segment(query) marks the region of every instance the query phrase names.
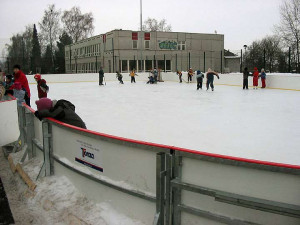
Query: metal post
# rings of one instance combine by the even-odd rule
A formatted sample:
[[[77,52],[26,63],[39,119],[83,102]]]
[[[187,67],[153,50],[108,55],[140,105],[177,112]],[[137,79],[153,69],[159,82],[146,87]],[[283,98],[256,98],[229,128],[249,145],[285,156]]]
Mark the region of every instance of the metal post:
[[[288,66],[288,70],[290,74],[291,72],[291,47],[289,47],[289,55]]]
[[[98,67],[97,62],[97,55],[96,57],[96,63],[95,61],[96,73],[98,70],[98,68],[97,65]]]
[[[165,189],[165,157],[166,157],[165,153],[161,152],[159,153],[157,153],[156,158],[156,214],[159,214],[158,224],[163,225],[164,225],[165,215],[164,211]]]
[[[71,56],[72,58],[71,46],[70,44],[69,48],[70,46],[70,64],[69,69],[72,74],[72,60]]]
[[[52,149],[52,144],[51,146],[52,139],[52,135],[51,128],[50,124],[46,121],[44,121],[42,122],[43,138],[43,146],[45,169],[45,176],[49,176],[53,174],[53,166]]]
[[[179,205],[181,204],[181,189],[179,188],[173,188],[173,194],[172,192],[173,200],[173,214],[172,218],[173,218],[172,224],[176,225],[180,225],[181,223],[181,211],[178,206]],[[180,156],[175,155],[175,157],[173,157],[174,163],[173,161],[174,169],[174,174],[173,176],[177,179],[181,180],[181,171],[182,161],[182,157]]]
[[[164,53],[164,72],[166,72],[166,57]]]
[[[242,74],[243,69],[242,71],[243,63],[243,57],[242,48],[241,50],[241,54],[240,67],[240,71]]]
[[[141,60],[140,58],[141,62],[141,66],[140,70],[142,73],[143,69],[143,36],[142,21],[142,0],[140,0],[140,26],[141,36],[140,40],[141,38],[140,43],[141,41],[140,50]]]
[[[220,73],[224,72],[223,71],[223,53],[221,49],[221,55],[220,53],[221,57],[221,66]]]
[[[154,54],[154,68],[156,68],[156,58]]]
[[[178,65],[177,56],[177,52],[176,54],[176,72],[178,69]]]
[[[33,143],[32,139],[35,137],[34,130],[34,115],[30,112],[27,110],[25,111],[26,125],[26,140],[27,148],[28,158],[31,159],[36,156],[35,148],[33,147]]]
[[[113,73],[115,70],[115,61],[114,48],[114,38],[112,38],[112,42],[113,56]]]
[[[264,69],[266,69],[266,50],[264,48]],[[269,69],[271,69],[270,67]]]
[[[188,63],[189,67],[188,65],[189,69],[188,67],[189,70],[191,68],[190,59],[190,53],[189,51],[188,58]]]
[[[206,70],[206,54],[204,50],[204,73]]]
[[[171,187],[172,169],[172,155],[170,154],[166,154],[166,199],[165,203],[166,221],[166,225],[169,225],[171,220],[171,202],[172,196]]]

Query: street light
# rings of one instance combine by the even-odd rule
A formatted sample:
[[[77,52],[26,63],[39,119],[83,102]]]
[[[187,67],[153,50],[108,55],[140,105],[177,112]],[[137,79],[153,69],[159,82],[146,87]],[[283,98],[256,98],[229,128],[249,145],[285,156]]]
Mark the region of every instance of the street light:
[[[244,56],[245,65],[246,67],[246,50],[248,46],[246,44],[242,47],[244,47],[245,53],[244,51],[245,57]]]

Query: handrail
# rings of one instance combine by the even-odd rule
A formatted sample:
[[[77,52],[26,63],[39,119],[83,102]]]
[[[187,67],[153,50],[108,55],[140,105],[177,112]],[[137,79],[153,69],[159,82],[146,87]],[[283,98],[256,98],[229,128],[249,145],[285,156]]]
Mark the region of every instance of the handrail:
[[[2,104],[4,102],[14,101],[15,100],[18,100],[13,96],[11,94],[6,95],[9,96],[11,99],[8,100],[0,101]],[[0,99],[1,100],[1,99]]]
[[[240,157],[231,156],[219,154],[211,153],[189,149],[179,147],[160,144],[149,142],[142,141],[128,138],[121,137],[103,133],[98,132],[78,127],[68,124],[62,122],[52,118],[45,118],[48,120],[55,123],[65,127],[71,128],[71,129],[90,134],[116,140],[142,145],[153,147],[184,152],[205,156],[217,158],[222,159],[235,161],[247,163],[263,165],[277,167],[300,170],[300,165],[289,164],[266,161],[253,159],[249,159]],[[36,111],[24,103],[23,104],[24,106],[33,113]]]

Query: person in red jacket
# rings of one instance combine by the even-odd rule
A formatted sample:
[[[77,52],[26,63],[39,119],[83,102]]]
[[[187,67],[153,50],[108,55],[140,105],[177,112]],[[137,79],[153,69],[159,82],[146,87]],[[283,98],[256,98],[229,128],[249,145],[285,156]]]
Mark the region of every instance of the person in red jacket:
[[[258,84],[259,74],[257,67],[254,68],[253,77],[253,83],[254,89],[257,89],[258,88]]]
[[[47,98],[47,95],[49,88],[47,85],[45,80],[41,78],[41,75],[40,74],[36,74],[34,77],[34,79],[35,79],[37,83],[38,97],[39,99],[43,98]]]
[[[21,83],[22,89],[26,90],[25,91],[25,95],[24,100],[25,98],[25,102],[29,107],[30,105],[30,96],[31,98],[30,90],[27,78],[25,74],[21,71],[21,69],[20,65],[14,65],[13,69],[14,73],[14,82],[18,82]]]

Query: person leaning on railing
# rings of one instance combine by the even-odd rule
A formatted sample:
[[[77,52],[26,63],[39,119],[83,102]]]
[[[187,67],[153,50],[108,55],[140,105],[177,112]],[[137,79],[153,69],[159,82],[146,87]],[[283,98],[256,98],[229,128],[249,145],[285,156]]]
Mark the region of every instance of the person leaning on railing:
[[[64,123],[79,127],[86,129],[86,126],[82,119],[76,114],[75,110],[75,106],[70,102],[62,99],[57,101],[56,100],[52,100],[48,98],[40,98],[42,99],[36,101],[37,109],[35,113],[35,115],[38,119],[42,120],[44,118],[48,117],[53,118]]]

